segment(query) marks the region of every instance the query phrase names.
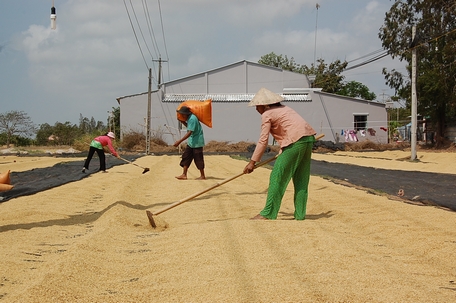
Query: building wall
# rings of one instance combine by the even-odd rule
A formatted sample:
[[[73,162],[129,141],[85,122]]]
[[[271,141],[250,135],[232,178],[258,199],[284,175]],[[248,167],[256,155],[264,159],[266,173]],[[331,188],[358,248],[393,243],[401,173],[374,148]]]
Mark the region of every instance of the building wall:
[[[121,138],[121,140],[124,133],[133,132],[131,131],[145,133],[146,120],[147,116],[147,105],[148,97],[147,92],[146,93],[133,96],[119,98],[120,112]]]
[[[311,121],[316,125],[316,130],[325,134],[325,140],[329,140],[335,142],[354,142],[349,139],[346,141],[346,132],[354,129],[354,116],[358,114],[367,114],[367,120],[366,131],[363,136],[360,132],[355,133],[359,141],[368,140],[378,143],[388,143],[388,138],[387,131],[383,130],[388,128],[387,118],[387,114],[384,103],[372,102],[330,94],[319,92],[313,94],[312,100],[315,104],[315,109],[320,102],[322,111],[315,113],[319,116]]]
[[[157,135],[163,138],[169,145],[185,134],[177,130],[179,126],[176,117],[176,109],[181,102],[162,102],[162,94],[254,94],[263,86],[277,93],[286,93],[292,91],[308,89],[309,83],[305,75],[282,70],[249,62],[243,61],[231,65],[163,84],[162,90],[154,91],[151,96],[152,103],[151,118],[152,135]],[[283,103],[299,112],[314,128],[317,132],[325,134],[325,140],[336,142],[345,142],[345,137],[341,131],[352,130],[354,123],[354,113],[364,113],[368,114],[367,126],[375,131],[374,136],[367,132],[365,137],[358,135],[360,141],[368,139],[375,142],[387,143],[387,134],[379,128],[387,126],[387,115],[384,104],[329,94],[316,91],[309,92],[312,101],[288,101]],[[216,102],[212,101],[212,114],[213,128],[203,127],[206,143],[212,140],[230,142],[256,142],[260,131],[261,117],[256,111],[254,107],[248,107],[248,102]],[[145,122],[147,115],[147,103],[148,93],[119,98],[122,134],[131,131],[144,130]]]
[[[248,93],[256,93],[260,88],[265,87],[276,92],[281,92],[285,89],[290,88],[309,88],[309,83],[306,75],[283,70],[273,67],[242,61],[238,63],[223,67],[214,70],[172,81],[163,84],[163,89],[165,94],[199,94],[203,93],[207,94]]]

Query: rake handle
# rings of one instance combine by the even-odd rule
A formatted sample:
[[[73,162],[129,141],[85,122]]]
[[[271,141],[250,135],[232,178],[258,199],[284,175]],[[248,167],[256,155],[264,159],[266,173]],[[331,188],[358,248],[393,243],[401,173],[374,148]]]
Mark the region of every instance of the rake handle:
[[[199,196],[213,189],[233,180],[245,174],[243,172],[217,183],[212,186],[201,191],[184,198],[164,208],[153,213],[153,215],[157,215],[162,213],[175,207],[181,204]],[[277,153],[277,155],[264,161],[258,163],[254,166],[254,170],[255,169],[271,162],[275,160],[279,156]],[[315,139],[318,140],[324,137],[324,134],[321,134],[317,136],[316,135]]]
[[[130,164],[134,165],[143,169],[147,169],[146,168],[139,165],[135,163],[123,158],[119,156],[119,160],[120,159]]]
[[[181,204],[199,196],[213,189],[231,181],[245,174],[243,172],[217,183],[208,188],[184,198],[164,208],[153,213],[153,215],[157,215],[162,213],[175,207]],[[271,162],[276,159],[278,155],[275,156],[262,162],[256,164],[254,168],[255,169],[266,164]]]

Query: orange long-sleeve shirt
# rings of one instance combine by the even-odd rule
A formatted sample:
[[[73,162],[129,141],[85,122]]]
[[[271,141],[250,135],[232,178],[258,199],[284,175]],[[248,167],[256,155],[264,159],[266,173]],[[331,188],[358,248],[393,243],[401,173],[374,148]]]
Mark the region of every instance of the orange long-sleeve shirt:
[[[251,159],[256,162],[260,161],[263,154],[267,147],[269,135],[270,133],[280,145],[281,149],[297,141],[304,136],[316,135],[316,131],[295,111],[291,108],[283,105],[278,107],[272,107],[265,110],[261,117],[262,122],[261,127],[261,134]]]

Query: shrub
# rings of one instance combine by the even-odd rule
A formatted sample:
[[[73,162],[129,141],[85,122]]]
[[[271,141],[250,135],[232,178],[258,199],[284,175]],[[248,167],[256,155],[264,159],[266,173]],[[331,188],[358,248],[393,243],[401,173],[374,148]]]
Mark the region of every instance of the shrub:
[[[122,148],[129,150],[137,149],[141,149],[145,150],[145,144],[146,138],[144,134],[134,131],[128,133],[123,135],[122,141],[120,145],[121,145]]]

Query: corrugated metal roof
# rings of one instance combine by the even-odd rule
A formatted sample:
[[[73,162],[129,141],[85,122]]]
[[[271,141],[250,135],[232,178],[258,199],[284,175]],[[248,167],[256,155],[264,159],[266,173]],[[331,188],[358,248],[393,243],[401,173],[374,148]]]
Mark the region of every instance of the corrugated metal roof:
[[[169,103],[178,102],[183,102],[189,100],[198,100],[202,101],[210,99],[214,102],[250,102],[255,94],[165,94],[163,102],[171,102]],[[285,101],[292,102],[308,102],[312,101],[310,95],[306,94],[281,94]]]

